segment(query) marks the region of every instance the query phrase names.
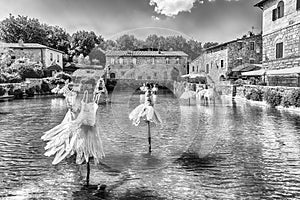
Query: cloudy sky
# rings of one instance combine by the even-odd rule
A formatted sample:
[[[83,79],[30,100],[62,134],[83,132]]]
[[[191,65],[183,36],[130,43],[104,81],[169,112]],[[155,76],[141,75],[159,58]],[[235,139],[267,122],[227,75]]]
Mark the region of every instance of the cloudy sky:
[[[192,38],[204,42],[210,41],[223,42],[231,40],[240,37],[249,31],[254,27],[255,32],[261,32],[261,18],[262,14],[260,9],[252,6],[260,0],[8,0],[0,0],[0,20],[5,19],[11,13],[14,15],[25,15],[31,17],[37,18],[42,22],[53,25],[58,25],[64,28],[71,34],[78,30],[83,30],[93,31],[97,34],[103,35],[105,39],[115,39],[124,33],[133,34],[142,39],[146,35],[155,33],[161,35],[174,35],[181,34],[188,38]]]

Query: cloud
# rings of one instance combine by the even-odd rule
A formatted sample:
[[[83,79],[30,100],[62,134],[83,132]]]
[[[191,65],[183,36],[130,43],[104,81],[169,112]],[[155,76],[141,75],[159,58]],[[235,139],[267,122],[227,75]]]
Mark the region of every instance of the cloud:
[[[151,20],[158,21],[160,20],[160,18],[156,16],[152,16],[151,18],[153,19]]]
[[[159,14],[165,15],[169,17],[173,17],[177,15],[181,12],[190,12],[193,7],[195,2],[196,2],[200,0],[150,0],[150,3],[148,3],[152,6],[155,6],[155,10],[154,11]],[[200,1],[201,4],[203,1]]]

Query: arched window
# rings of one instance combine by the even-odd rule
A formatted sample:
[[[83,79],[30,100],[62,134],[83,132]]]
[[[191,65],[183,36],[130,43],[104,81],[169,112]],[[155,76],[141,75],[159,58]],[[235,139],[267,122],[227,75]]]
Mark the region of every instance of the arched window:
[[[195,71],[195,67],[193,65],[192,69],[193,73]]]
[[[284,3],[285,2],[281,1],[278,3],[277,10],[277,14],[278,18],[280,18],[284,16]]]
[[[226,79],[224,75],[222,75],[219,77],[219,81],[225,81]]]
[[[110,73],[110,77],[111,79],[115,79],[116,78],[115,73]]]

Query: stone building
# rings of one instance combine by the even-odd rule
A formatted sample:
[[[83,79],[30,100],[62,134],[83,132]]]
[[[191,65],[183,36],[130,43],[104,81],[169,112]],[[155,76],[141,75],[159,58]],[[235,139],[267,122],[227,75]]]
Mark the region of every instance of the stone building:
[[[20,40],[19,43],[0,43],[0,48],[8,49],[13,50],[11,54],[13,59],[23,59],[21,58],[29,59],[31,63],[32,62],[40,63],[45,67],[47,68],[54,65],[59,66],[62,70],[63,68],[63,54],[65,53],[59,50],[35,43],[24,43]]]
[[[181,51],[110,51],[106,53],[106,68],[109,69],[109,74],[110,78],[123,79],[146,80],[177,80],[178,77],[186,73],[187,69],[187,59],[188,55]]]
[[[262,0],[255,5],[263,10],[263,17],[262,21],[263,27],[263,66],[267,71],[269,85],[300,86],[298,79],[300,71],[300,0]],[[285,69],[289,67],[289,71]],[[275,71],[283,69],[283,71]]]
[[[190,63],[189,69],[190,73],[206,72],[212,82],[217,83],[224,80],[233,78],[233,79],[237,78],[238,72],[243,69],[253,64],[257,64],[261,63],[262,57],[262,38],[260,34],[257,35],[251,34],[248,36],[244,36],[243,38],[231,41],[214,46],[207,49],[197,58]]]

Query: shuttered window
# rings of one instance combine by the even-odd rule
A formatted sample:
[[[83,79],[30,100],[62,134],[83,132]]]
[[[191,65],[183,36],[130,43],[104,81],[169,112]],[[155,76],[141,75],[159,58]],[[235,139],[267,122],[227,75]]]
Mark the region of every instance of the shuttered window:
[[[275,21],[277,18],[277,9],[273,9],[272,14],[272,21]]]
[[[277,43],[276,46],[276,58],[282,58],[283,56],[283,43],[281,42],[282,43]]]
[[[278,8],[277,6],[278,12],[278,18],[280,18],[284,16],[284,2],[282,1],[281,0],[278,4]]]

